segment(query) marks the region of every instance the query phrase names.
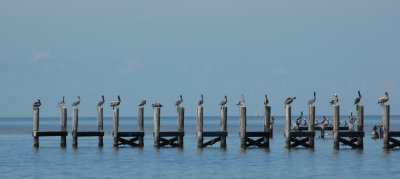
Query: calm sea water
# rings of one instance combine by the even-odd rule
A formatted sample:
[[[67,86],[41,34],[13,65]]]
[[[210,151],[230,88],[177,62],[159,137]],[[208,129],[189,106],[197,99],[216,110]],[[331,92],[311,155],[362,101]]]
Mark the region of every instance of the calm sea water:
[[[364,150],[354,150],[342,145],[339,151],[333,150],[333,143],[332,136],[328,134],[325,139],[316,138],[314,150],[301,148],[288,150],[284,149],[284,140],[283,133],[284,117],[276,117],[274,132],[274,138],[270,144],[270,149],[251,148],[244,151],[239,148],[239,117],[228,117],[228,130],[227,149],[218,149],[219,143],[204,149],[197,149],[196,128],[196,122],[194,117],[185,117],[185,128],[184,149],[166,148],[157,149],[153,148],[152,123],[152,118],[145,118],[145,148],[121,147],[117,149],[112,147],[111,126],[111,118],[105,118],[104,122],[106,134],[104,138],[104,148],[97,148],[97,138],[79,138],[79,147],[75,149],[71,147],[71,134],[67,138],[67,148],[59,148],[59,137],[40,137],[40,148],[36,149],[32,147],[32,118],[0,118],[0,178],[75,178],[79,177],[90,178],[195,178],[253,178],[257,177],[270,178],[307,178],[311,177],[348,178],[364,177],[371,178],[381,177],[400,178],[399,166],[400,150],[383,151],[382,146],[382,140],[372,140],[369,135],[373,125],[381,122],[381,116],[365,116],[365,123],[366,136],[364,140]],[[59,130],[59,118],[40,118],[40,130]],[[95,130],[97,126],[96,118],[79,118],[79,130]],[[176,117],[163,117],[161,121],[161,131],[176,130]],[[120,130],[136,130],[136,118],[120,118]],[[219,117],[206,117],[204,120],[205,130],[219,130]],[[262,117],[248,117],[248,131],[255,130],[262,130]],[[391,116],[391,130],[400,130],[400,116]],[[71,120],[69,117],[68,124],[70,133]]]

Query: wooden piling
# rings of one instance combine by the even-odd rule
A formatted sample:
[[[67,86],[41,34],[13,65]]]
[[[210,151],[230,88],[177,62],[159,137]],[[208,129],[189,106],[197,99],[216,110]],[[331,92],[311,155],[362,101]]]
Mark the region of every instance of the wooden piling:
[[[223,132],[227,132],[227,107],[223,106],[222,108],[221,106],[221,131]],[[221,136],[221,140],[220,147],[222,148],[226,148],[227,145],[226,140],[226,136]]]
[[[144,132],[144,107],[142,106],[140,107],[138,107],[138,131],[140,132]],[[137,137],[139,138],[139,144],[142,148],[144,145],[144,137],[142,136]]]
[[[265,106],[264,111],[265,109],[264,114],[264,132],[271,132],[270,137],[264,137],[264,144],[266,144],[266,147],[269,148],[269,138],[272,138],[271,123],[271,107],[269,106]]]
[[[113,110],[113,147],[118,147],[118,139],[119,123],[119,107],[114,107]]]
[[[364,118],[364,106],[361,106],[357,105],[357,119],[358,123],[357,130],[359,132],[363,132]],[[362,150],[363,146],[363,137],[361,136],[360,135],[357,139],[357,144]]]
[[[178,132],[184,132],[184,111],[185,111],[184,107],[179,107],[177,108],[178,114],[178,118],[177,120],[178,124]],[[177,143],[178,141],[178,147],[183,147],[184,140],[184,136],[183,135],[179,135],[178,138]]]
[[[154,126],[154,147],[155,147],[159,148],[160,146],[160,107],[155,107],[153,108],[154,112],[154,116],[153,118]]]
[[[78,108],[73,108],[72,121],[72,136],[73,140],[72,143],[72,147],[77,147],[78,145],[78,138],[77,134],[78,128]]]
[[[63,107],[61,108],[60,109],[61,113],[60,116],[60,126],[61,132],[66,132],[67,130],[67,108]],[[61,135],[60,146],[62,147],[66,147],[66,137],[65,135]]]
[[[339,149],[339,124],[340,120],[339,118],[340,112],[339,105],[333,105],[333,131],[334,143],[333,148],[337,150]]]
[[[291,135],[290,137],[291,120],[291,107],[290,105],[286,105],[285,108],[285,148],[290,148],[290,139]]]
[[[315,120],[315,106],[313,105],[309,105],[308,111],[309,113],[309,126],[308,131],[310,132],[314,132],[315,130],[314,126]],[[314,136],[310,136],[309,139],[308,144],[314,148]]]
[[[321,125],[321,138],[324,138],[325,130],[324,132],[325,128],[323,124],[321,124]]]
[[[33,147],[39,147],[39,138],[38,134],[39,128],[39,108],[34,108],[33,111],[33,139],[34,137],[33,143]]]
[[[390,123],[390,105],[384,105],[382,110],[383,122],[383,147],[384,149],[388,149],[390,148],[389,141],[390,135],[389,137]]]
[[[197,140],[198,138],[197,142],[197,146],[198,148],[202,148],[203,146],[203,138],[204,140],[203,135],[203,108],[202,106],[198,106],[197,109]]]
[[[97,116],[98,128],[98,132],[103,132],[103,107],[98,107],[97,110]],[[103,135],[99,135],[98,138],[98,145],[99,147],[103,147]]]
[[[240,138],[240,144],[241,148],[246,148],[246,127],[247,123],[246,114],[246,107],[244,106],[240,106],[240,110],[239,108],[240,114],[240,128],[239,132]]]

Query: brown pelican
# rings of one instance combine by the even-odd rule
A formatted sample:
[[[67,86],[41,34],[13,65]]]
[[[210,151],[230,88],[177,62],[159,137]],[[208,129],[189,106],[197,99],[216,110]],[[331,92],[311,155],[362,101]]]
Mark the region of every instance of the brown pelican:
[[[332,105],[337,105],[339,101],[337,94],[335,92],[334,97],[329,103]]]
[[[308,105],[310,106],[314,104],[316,100],[316,92],[313,93],[313,98],[312,99],[308,101]]]
[[[385,103],[389,100],[388,92],[386,90],[385,95],[386,96],[381,97],[378,99],[378,103],[382,105],[382,106],[386,104]]]
[[[223,100],[218,104],[222,107],[224,107],[226,105],[227,101],[227,96],[225,95]]]
[[[117,97],[119,99],[114,99],[110,104],[110,106],[114,108],[120,105],[121,101],[119,94]]]
[[[157,102],[153,104],[152,105],[153,108],[158,107],[163,107],[163,105],[161,103]]]
[[[138,106],[141,107],[142,107],[146,104],[146,100],[144,98]]]
[[[77,99],[77,101],[73,102],[72,105],[73,108],[78,108],[78,107],[80,103],[80,96],[78,96]]]
[[[265,98],[264,105],[267,106],[269,102],[267,95],[265,93]]]
[[[285,100],[284,104],[286,105],[290,105],[293,101],[294,99],[295,101],[296,97],[291,98],[293,97],[289,97]]]
[[[181,97],[175,102],[175,106],[179,107],[180,105],[183,101],[182,95],[178,96]]]
[[[102,108],[104,104],[105,101],[104,96],[105,95],[101,95],[101,100],[98,102],[97,107],[98,108]]]
[[[240,106],[244,106],[245,104],[245,100],[243,95],[241,95],[241,99],[240,100],[236,105]]]
[[[198,106],[202,106],[203,102],[203,94],[201,94],[201,97],[199,101],[198,102]]]
[[[359,90],[358,91],[358,97],[356,97],[354,101],[354,105],[358,105],[360,103],[361,99],[361,94]]]
[[[300,120],[300,122],[303,117],[303,112],[302,110],[300,116],[297,116],[299,117],[295,120]]]
[[[40,107],[41,106],[41,102],[39,98],[37,101],[33,103],[33,109],[36,109]]]
[[[57,105],[58,108],[64,108],[65,102],[64,100],[65,96],[63,96],[62,101],[58,102]]]

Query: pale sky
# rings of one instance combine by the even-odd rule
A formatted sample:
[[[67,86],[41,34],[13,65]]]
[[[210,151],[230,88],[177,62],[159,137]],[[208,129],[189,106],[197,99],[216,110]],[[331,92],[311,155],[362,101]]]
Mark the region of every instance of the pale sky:
[[[342,114],[346,115],[355,109],[352,104],[358,90],[362,91],[366,114],[380,114],[380,106],[376,104],[378,98],[388,89],[393,114],[400,114],[400,83],[399,79],[400,55],[400,0],[361,0],[349,1],[345,0],[325,1],[208,0],[196,1],[187,0],[161,1],[100,1],[96,0],[74,1],[29,1],[1,0],[0,8],[0,117],[30,117],[32,113],[32,103],[38,98],[42,100],[41,116],[60,116],[55,104],[65,95],[69,107],[79,94],[82,99],[80,107],[80,116],[96,117],[96,104],[103,93],[106,98],[105,116],[111,116],[110,101],[121,94],[122,102],[120,108],[121,116],[136,116],[136,107],[142,98],[146,98],[149,104],[159,101],[163,104],[162,115],[175,117],[176,111],[173,105],[179,94],[183,95],[187,116],[194,116],[196,104],[201,93],[205,96],[204,115],[218,115],[218,105],[224,95],[228,96],[229,115],[238,115],[236,104],[241,94],[245,95],[248,115],[262,114],[264,94],[269,94],[273,115],[283,115],[283,101],[287,97],[296,95],[297,99],[292,105],[293,115],[307,111],[306,102],[311,98],[313,91],[317,91],[316,115],[331,115],[331,108],[328,102],[336,92],[339,96]],[[146,116],[152,116],[151,105],[146,105]]]

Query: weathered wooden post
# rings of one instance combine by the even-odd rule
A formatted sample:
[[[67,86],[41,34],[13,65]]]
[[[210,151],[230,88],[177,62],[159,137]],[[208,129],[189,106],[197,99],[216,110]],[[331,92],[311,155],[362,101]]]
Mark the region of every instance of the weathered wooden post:
[[[119,123],[119,107],[114,107],[113,110],[113,147],[118,147],[118,139],[119,135],[118,137]]]
[[[291,136],[290,136],[291,120],[291,107],[290,105],[286,105],[285,108],[285,138],[286,136],[285,141],[285,148],[290,148],[290,140]]]
[[[178,114],[178,132],[184,132],[184,111],[185,111],[184,107],[179,107],[177,108]],[[183,141],[184,137],[183,135],[179,135],[178,138],[177,143],[178,141],[178,147],[183,147],[184,139]]]
[[[138,108],[138,128],[139,132],[144,132],[144,108],[145,107],[141,106],[139,107]],[[138,138],[139,140],[139,144],[142,148],[144,145],[144,138],[143,136],[139,136]]]
[[[333,131],[334,143],[333,148],[337,150],[339,149],[339,124],[340,120],[339,118],[340,112],[339,105],[333,105]]]
[[[159,148],[160,146],[160,107],[155,107],[153,108],[154,112],[154,116],[153,118],[154,126],[154,147],[155,147]]]
[[[245,149],[246,147],[246,127],[247,123],[246,114],[246,107],[244,106],[240,106],[240,131],[239,129],[240,133],[239,132],[240,136],[240,144],[241,148]]]
[[[389,140],[390,136],[389,137],[390,121],[390,105],[384,105],[382,110],[383,122],[383,147],[384,149],[388,149],[390,148],[389,144]]]
[[[364,107],[362,106],[357,105],[357,116],[358,124],[357,131],[359,132],[363,132],[364,116]],[[357,139],[357,144],[362,150],[363,146],[363,138],[364,137],[360,136]]]
[[[269,137],[264,137],[264,144],[268,145],[265,147],[269,148],[269,138],[272,138],[271,125],[271,119],[270,121],[271,115],[271,107],[269,106],[265,106],[264,121],[264,132],[270,132],[270,133]]]
[[[72,122],[72,137],[73,139],[72,143],[72,147],[77,147],[78,145],[78,138],[77,134],[78,128],[78,108],[73,107]]]
[[[221,131],[223,132],[227,132],[227,108],[226,106],[222,106],[221,109]],[[226,148],[227,145],[226,140],[226,136],[221,136],[221,140],[220,147],[222,148]]]
[[[324,132],[325,128],[325,127],[322,123],[321,125],[321,138],[324,138],[325,130]]]
[[[33,143],[33,147],[39,147],[39,138],[38,134],[39,128],[39,108],[33,108],[33,139],[34,137]]]
[[[65,133],[67,130],[67,108],[63,107],[61,108],[60,109],[61,112],[60,117],[60,128],[62,133]],[[60,146],[62,147],[66,147],[66,135],[61,135]]]
[[[197,146],[198,148],[202,148],[203,146],[203,138],[204,140],[203,135],[203,108],[202,106],[198,106],[197,109],[197,140],[198,138]]]
[[[97,116],[98,128],[98,132],[103,132],[103,107],[98,107],[97,110]],[[103,147],[103,137],[104,136],[100,135],[98,137],[98,145],[99,147]]]
[[[308,131],[310,132],[314,132],[315,130],[314,126],[315,116],[315,106],[313,105],[309,105],[309,126]],[[314,136],[312,136],[310,137],[309,138],[308,144],[314,148]]]

